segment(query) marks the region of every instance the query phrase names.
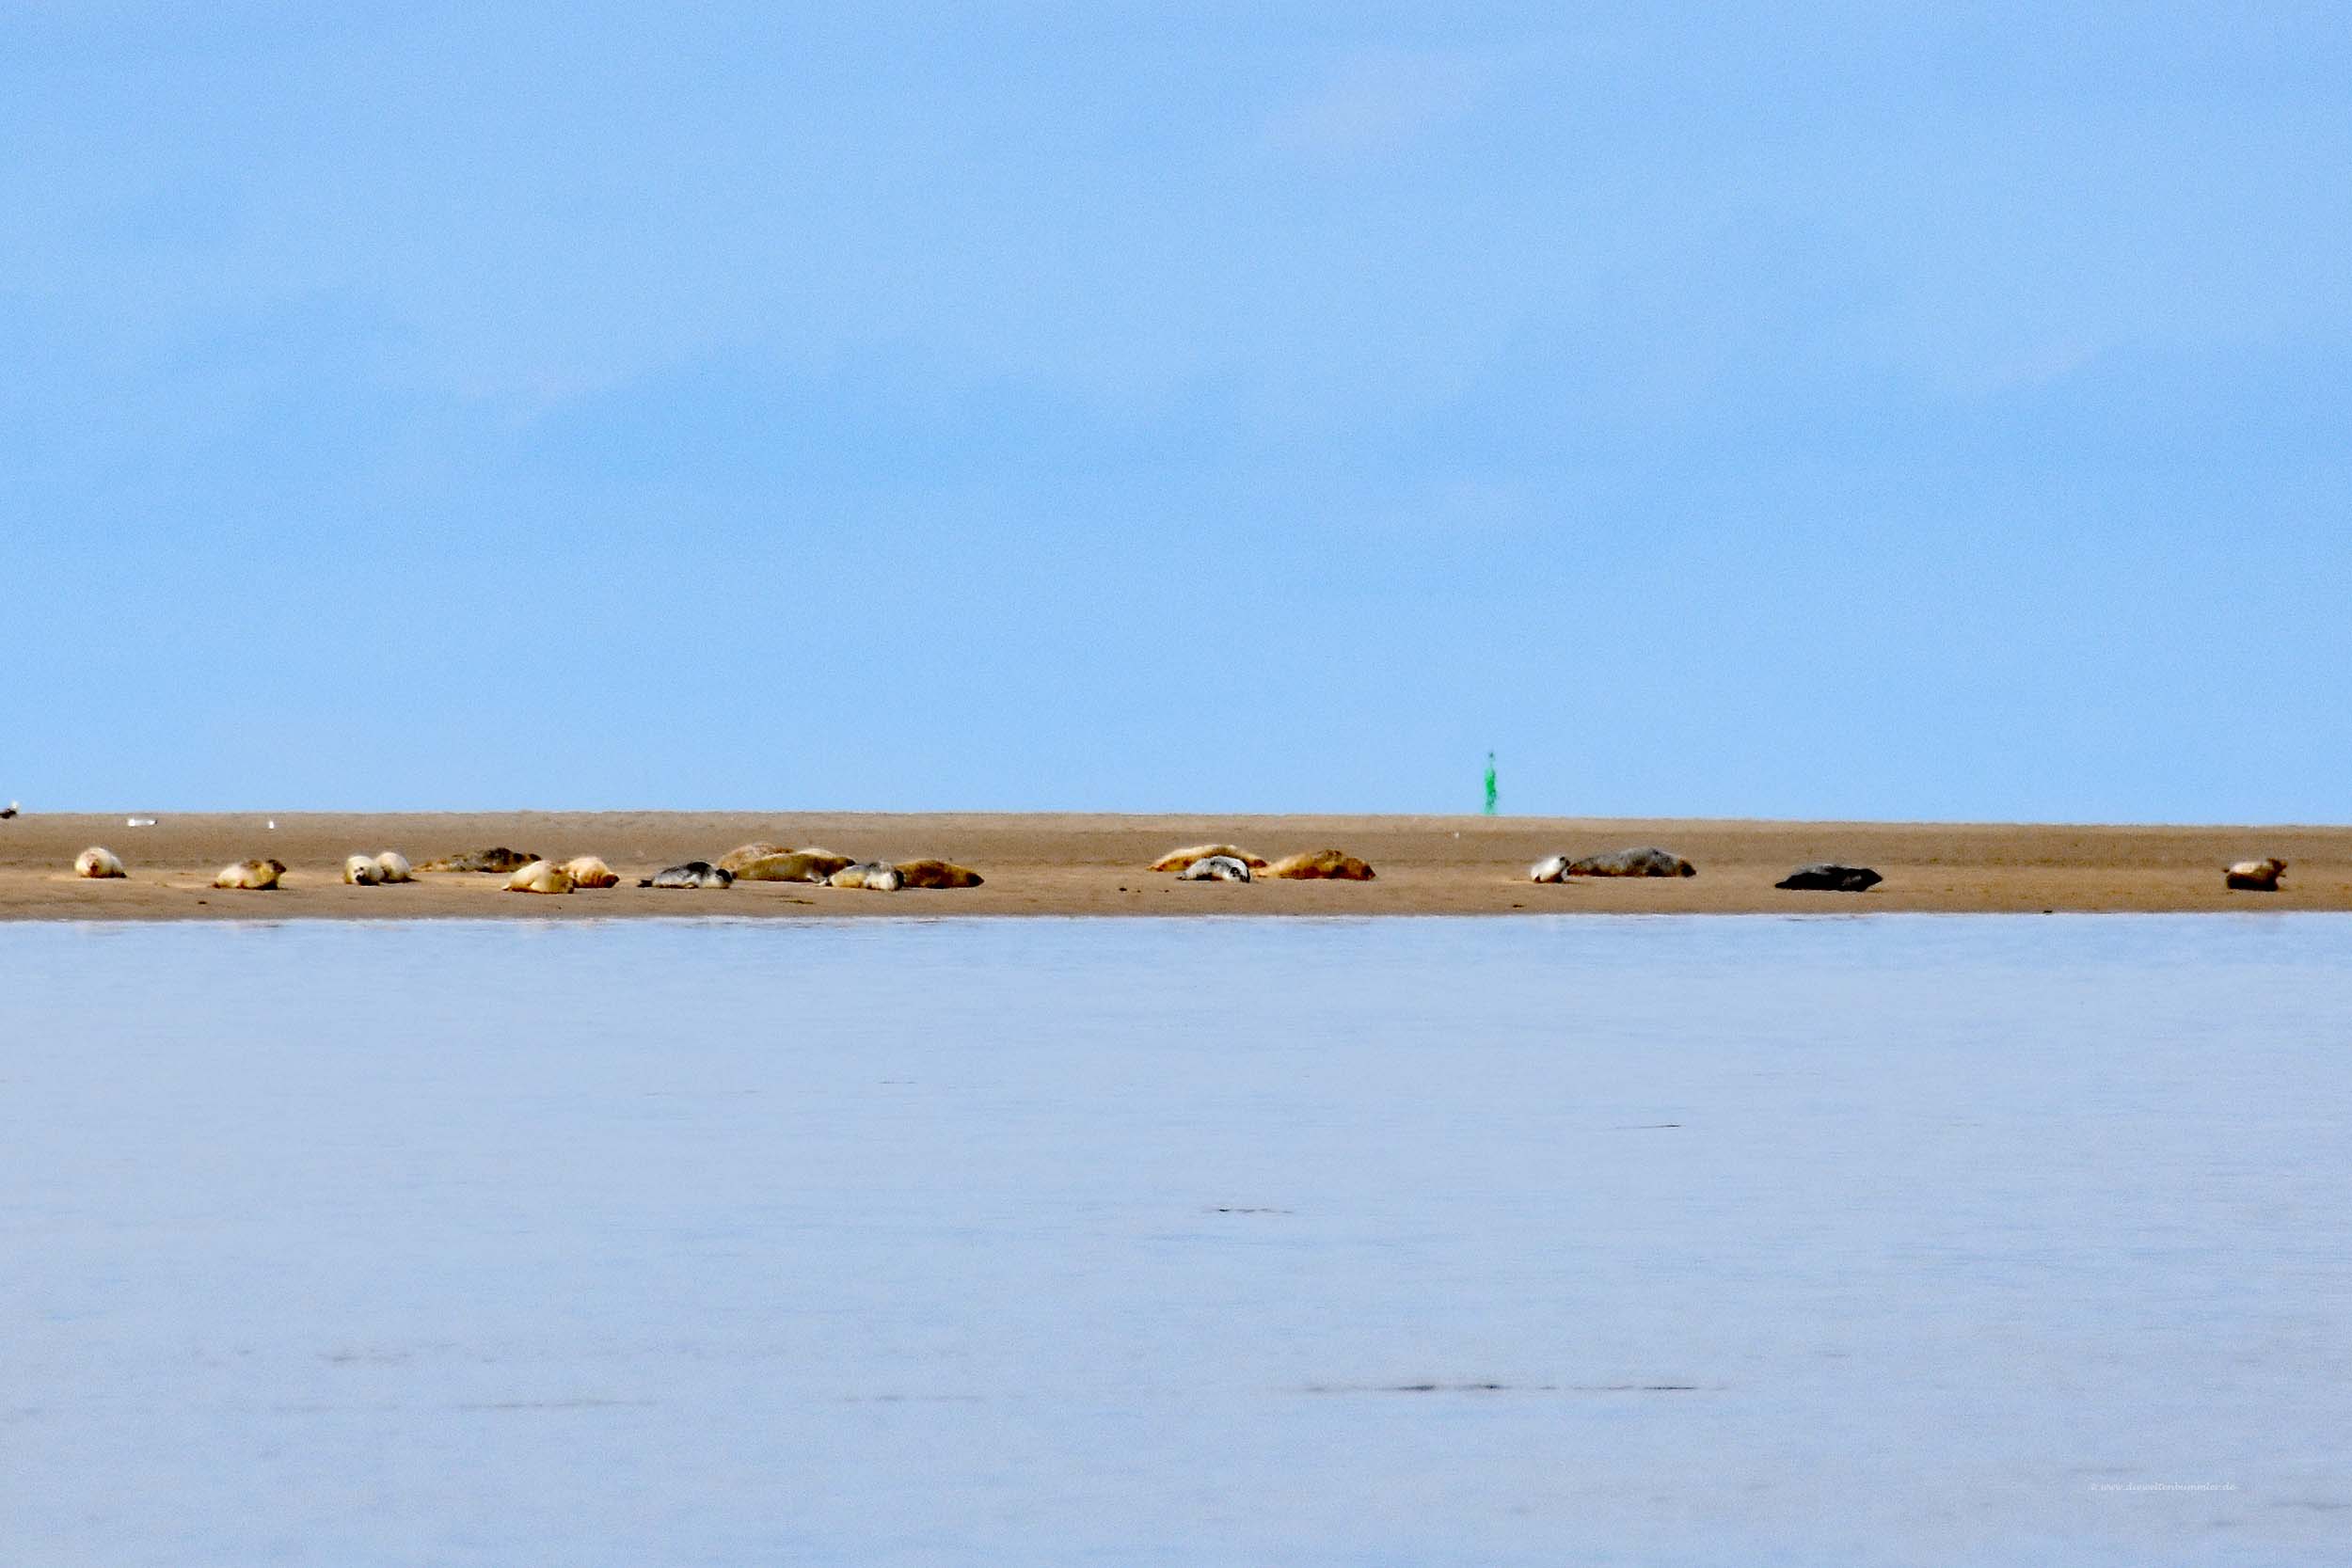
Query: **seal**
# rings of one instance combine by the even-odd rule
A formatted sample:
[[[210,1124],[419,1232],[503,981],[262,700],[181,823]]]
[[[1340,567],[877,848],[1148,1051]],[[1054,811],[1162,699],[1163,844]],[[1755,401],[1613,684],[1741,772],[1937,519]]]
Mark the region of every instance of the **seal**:
[[[2287,862],[2274,857],[2262,860],[2236,863],[2228,867],[2225,876],[2225,885],[2230,890],[2273,892],[2279,891],[2280,879],[2287,867]]]
[[[741,879],[744,867],[750,862],[770,856],[793,852],[790,846],[764,841],[755,841],[734,847],[723,855],[714,863],[719,868],[727,870]]]
[[[376,858],[365,855],[352,855],[345,860],[342,876],[343,882],[350,885],[368,886],[376,885],[383,880],[381,864]]]
[[[1564,869],[1564,877],[1687,878],[1696,875],[1695,869],[1688,861],[1653,847],[1633,848],[1572,860]]]
[[[1536,883],[1558,883],[1565,880],[1570,861],[1565,854],[1555,854],[1536,863],[1528,869],[1528,880]]]
[[[835,872],[828,879],[828,884],[835,888],[861,889],[875,891],[898,891],[904,880],[895,865],[878,862],[857,863]]]
[[[283,863],[273,858],[249,860],[224,867],[213,881],[214,888],[256,891],[277,890],[279,885],[279,880],[288,868]]]
[[[1774,885],[1779,889],[1863,893],[1885,879],[1872,868],[1849,866],[1831,863],[1812,863],[1798,868]]]
[[[821,883],[835,871],[853,863],[852,858],[818,850],[782,850],[747,859],[731,867],[739,881],[772,881]]]
[[[575,887],[585,889],[608,889],[619,885],[620,878],[599,857],[589,855],[574,858],[563,863],[562,869],[572,880]]]
[[[957,863],[935,859],[919,859],[897,863],[896,867],[904,887],[917,889],[964,889],[983,885],[984,879],[977,871]]]
[[[1151,864],[1149,869],[1155,872],[1181,872],[1200,860],[1215,857],[1236,859],[1252,870],[1264,869],[1269,863],[1264,858],[1230,845],[1211,844],[1189,847],[1170,851]]]
[[[453,854],[431,861],[414,868],[420,872],[509,874],[542,858],[534,854],[516,851],[502,846]]]
[[[1177,874],[1179,881],[1200,881],[1248,882],[1252,880],[1251,868],[1240,859],[1227,855],[1211,855],[1191,863]]]
[[[642,888],[680,889],[723,889],[731,886],[735,879],[733,873],[704,861],[693,861],[666,868],[650,878],[641,879],[638,885]]]
[[[397,851],[386,850],[376,857],[378,867],[378,881],[384,883],[405,883],[412,880],[412,868],[408,861]]]
[[[76,857],[74,867],[76,875],[83,878],[97,879],[124,878],[126,873],[122,861],[111,850],[102,847],[89,847]]]
[[[1297,853],[1279,860],[1264,867],[1263,876],[1269,879],[1368,880],[1375,879],[1375,872],[1366,862],[1339,850],[1328,848]]]
[[[574,891],[573,880],[563,865],[542,859],[533,861],[515,871],[501,891],[548,895],[567,895]]]

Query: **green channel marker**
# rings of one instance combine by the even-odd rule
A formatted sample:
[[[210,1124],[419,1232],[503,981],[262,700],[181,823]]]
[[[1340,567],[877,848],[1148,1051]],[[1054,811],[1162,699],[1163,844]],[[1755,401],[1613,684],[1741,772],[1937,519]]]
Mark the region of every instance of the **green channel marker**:
[[[1490,816],[1497,815],[1498,803],[1498,783],[1494,752],[1488,752],[1484,780],[1484,799],[1483,815]]]

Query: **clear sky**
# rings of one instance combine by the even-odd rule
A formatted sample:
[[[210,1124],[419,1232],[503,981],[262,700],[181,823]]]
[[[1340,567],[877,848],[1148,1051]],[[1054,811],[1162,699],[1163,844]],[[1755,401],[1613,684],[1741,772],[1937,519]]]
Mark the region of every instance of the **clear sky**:
[[[2352,821],[2352,13],[2339,5],[154,5],[0,0],[0,793],[38,809],[601,807],[1473,810],[1492,748],[1507,813]]]

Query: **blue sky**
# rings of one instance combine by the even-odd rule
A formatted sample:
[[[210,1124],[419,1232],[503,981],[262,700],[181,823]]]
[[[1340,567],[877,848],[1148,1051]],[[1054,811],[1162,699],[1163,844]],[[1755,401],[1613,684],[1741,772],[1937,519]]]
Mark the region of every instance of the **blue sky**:
[[[2340,7],[1994,6],[182,6],[0,2],[0,512],[8,522],[0,792],[42,809],[610,807],[1470,811],[1492,748],[1508,811],[1800,816],[2339,821],[2352,819],[2352,26]]]

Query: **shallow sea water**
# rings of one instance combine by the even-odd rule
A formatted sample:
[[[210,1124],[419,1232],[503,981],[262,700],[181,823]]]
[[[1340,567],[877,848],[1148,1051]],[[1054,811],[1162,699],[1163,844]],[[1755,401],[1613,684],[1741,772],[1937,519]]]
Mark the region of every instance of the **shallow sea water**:
[[[0,1560],[42,1565],[1291,1564],[2338,1564],[2352,1536],[2352,919],[2109,916],[1459,920],[14,926],[0,928]]]

